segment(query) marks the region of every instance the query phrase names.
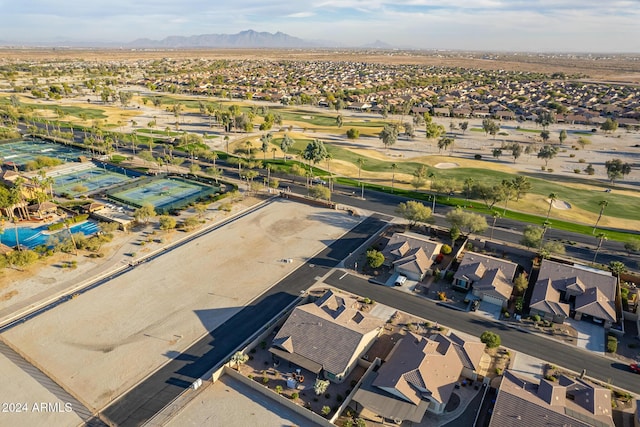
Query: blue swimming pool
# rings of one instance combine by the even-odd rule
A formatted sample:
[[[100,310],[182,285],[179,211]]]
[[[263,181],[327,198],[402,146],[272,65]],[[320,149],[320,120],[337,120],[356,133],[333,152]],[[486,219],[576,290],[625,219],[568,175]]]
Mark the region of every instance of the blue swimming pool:
[[[69,233],[66,229],[54,232],[48,232],[48,226],[41,226],[36,228],[26,227],[18,227],[17,231],[19,243],[24,247],[33,248],[40,245],[47,244],[49,238],[52,234],[61,233]],[[80,232],[86,235],[91,235],[96,233],[99,229],[98,224],[90,220],[85,222],[71,226],[71,233],[78,233]],[[17,245],[16,238],[16,229],[10,224],[5,224],[5,228],[4,233],[0,234],[1,243],[13,248]]]

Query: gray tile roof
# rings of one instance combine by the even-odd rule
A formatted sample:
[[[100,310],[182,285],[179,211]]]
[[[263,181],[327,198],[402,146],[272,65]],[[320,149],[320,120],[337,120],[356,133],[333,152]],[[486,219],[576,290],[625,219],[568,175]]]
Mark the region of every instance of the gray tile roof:
[[[442,245],[439,243],[431,241],[427,237],[413,233],[407,232],[403,233],[394,233],[389,240],[382,252],[386,260],[393,262],[403,257],[407,256],[408,252],[412,249],[422,248],[427,258],[432,261],[437,254],[438,254]]]
[[[295,354],[314,363],[322,366],[326,370],[332,373],[340,373],[345,370],[365,335],[382,327],[383,321],[358,310],[359,304],[355,298],[348,296],[343,296],[327,291],[323,297],[315,302],[296,307],[273,339],[273,346],[289,354]]]
[[[613,420],[611,416],[611,405],[609,395],[602,394],[601,388],[589,384],[583,381],[560,378],[559,383],[551,383],[545,380],[541,380],[540,384],[519,377],[507,370],[502,378],[490,422],[489,427],[556,426],[583,427],[614,427]],[[589,390],[599,396],[595,399],[596,405],[600,410],[599,414],[587,409],[578,401],[583,398],[578,394],[589,395]]]
[[[583,266],[563,264],[548,260],[543,260],[540,269],[538,279],[533,289],[530,307],[539,310],[556,314],[554,311],[560,311],[568,316],[568,307],[560,300],[561,292],[576,296],[576,311],[614,322],[616,318],[615,304],[615,296],[617,285],[617,279],[609,273],[602,271],[596,271]]]

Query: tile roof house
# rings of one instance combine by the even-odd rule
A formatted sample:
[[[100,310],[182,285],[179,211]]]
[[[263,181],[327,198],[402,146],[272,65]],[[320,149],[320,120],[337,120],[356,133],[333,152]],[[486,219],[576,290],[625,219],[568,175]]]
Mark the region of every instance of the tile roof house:
[[[530,312],[539,314],[548,320],[560,323],[569,316],[571,312],[575,311],[574,319],[579,320],[583,317],[589,317],[603,322],[606,329],[618,320],[615,302],[617,291],[617,279],[608,272],[586,268],[585,266],[564,264],[548,260],[543,260],[533,291],[530,303]]]
[[[317,374],[322,372],[325,378],[340,384],[354,368],[359,358],[366,353],[382,330],[383,321],[359,310],[360,304],[355,297],[328,291],[320,298],[314,302],[296,307],[278,332],[269,351],[275,355]]]
[[[553,382],[543,379],[538,384],[528,379],[523,379],[508,370],[503,374],[490,421],[489,427],[511,427],[547,425],[579,427],[595,426],[602,427],[613,427],[611,400],[611,391],[605,388],[600,387],[581,379],[572,379],[564,376],[560,377],[558,382]]]
[[[484,353],[485,344],[479,342],[469,341],[453,334],[446,336],[439,334],[427,338],[413,333],[407,333],[396,345],[380,368],[363,381],[363,385],[354,396],[354,400],[370,411],[389,419],[420,422],[427,410],[439,414],[443,412],[461,376],[475,379],[479,370],[486,368],[490,362],[489,356]]]
[[[513,281],[517,268],[517,264],[509,261],[473,252],[466,252],[456,272],[453,277],[454,281],[454,286],[460,289],[467,290],[472,289],[474,295],[487,302],[505,307],[511,295],[513,288]]]
[[[383,250],[382,252],[385,258],[385,265],[393,267],[395,272],[405,275],[411,280],[421,281],[428,274],[432,272],[431,268],[435,259],[440,252],[442,244],[430,240],[420,235],[406,232],[404,233],[394,233]]]

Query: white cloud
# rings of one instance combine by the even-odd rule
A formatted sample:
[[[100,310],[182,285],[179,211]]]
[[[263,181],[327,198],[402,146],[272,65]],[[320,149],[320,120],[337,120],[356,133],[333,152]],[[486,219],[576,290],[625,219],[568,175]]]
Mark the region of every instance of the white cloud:
[[[187,35],[213,33],[235,33],[247,29],[272,32],[281,31],[300,38],[331,40],[349,45],[361,45],[379,39],[394,45],[433,48],[504,50],[592,50],[640,51],[640,9],[638,0],[337,0],[236,0],[232,1],[186,0],[179,2],[172,0],[0,0],[0,8],[3,12],[3,24],[0,28],[0,40],[98,40],[126,42],[140,37],[161,38],[171,35]]]
[[[306,18],[311,17],[315,15],[315,13],[311,12],[298,12],[296,13],[291,13],[293,14],[286,15],[286,17],[291,18]]]

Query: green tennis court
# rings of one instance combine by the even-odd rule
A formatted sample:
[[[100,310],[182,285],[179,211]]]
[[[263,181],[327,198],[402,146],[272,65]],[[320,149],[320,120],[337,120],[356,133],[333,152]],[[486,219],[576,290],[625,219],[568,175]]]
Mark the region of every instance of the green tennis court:
[[[157,212],[164,213],[174,209],[181,209],[193,202],[199,199],[219,192],[220,188],[204,184],[194,181],[176,177],[153,177],[139,180],[134,183],[120,187],[108,192],[108,197],[118,202],[124,203],[131,206],[138,207],[147,204],[152,204]]]
[[[88,169],[73,172],[55,177],[53,186],[56,194],[67,194],[75,197],[76,195],[91,193],[97,190],[103,189],[123,182],[133,177],[131,171],[101,168],[96,166]]]
[[[0,144],[0,158],[2,158],[5,164],[14,164],[19,168],[25,167],[24,165],[40,156],[55,158],[68,162],[77,160],[79,156],[84,155],[89,156],[89,153],[74,147],[42,140],[29,140],[11,142]]]

